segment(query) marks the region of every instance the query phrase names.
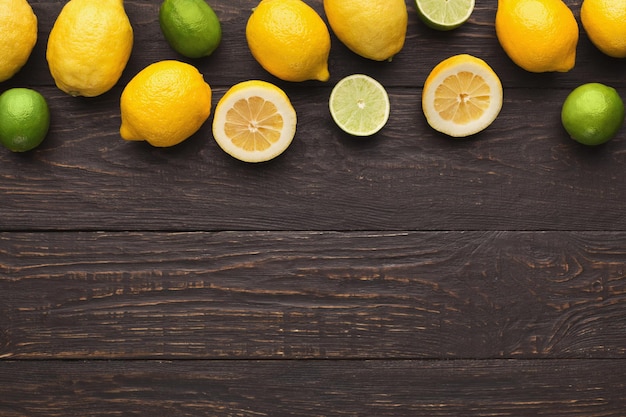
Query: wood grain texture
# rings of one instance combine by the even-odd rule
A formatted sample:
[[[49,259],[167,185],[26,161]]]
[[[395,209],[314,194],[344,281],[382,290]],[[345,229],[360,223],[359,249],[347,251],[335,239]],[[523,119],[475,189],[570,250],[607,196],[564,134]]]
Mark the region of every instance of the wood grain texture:
[[[606,372],[606,360],[480,361],[450,361],[184,361],[170,362],[108,361],[84,362],[70,361],[4,362],[0,370],[0,386],[3,392],[0,413],[3,417],[60,416],[108,417],[121,416],[233,416],[248,417],[271,416],[300,417],[340,416],[353,417],[387,416],[436,417],[540,416],[563,417],[622,417],[626,401],[624,397],[626,365],[623,360],[613,362],[612,372]]]
[[[299,134],[285,154],[265,165],[242,164],[221,151],[211,136],[210,123],[180,146],[160,150],[144,143],[126,142],[119,138],[119,117],[114,96],[91,103],[68,98],[53,87],[44,90],[55,113],[51,132],[42,146],[26,156],[0,152],[0,230],[184,230],[188,231],[259,230],[626,230],[626,188],[622,179],[626,162],[623,135],[599,149],[587,149],[567,138],[558,116],[561,101],[567,93],[553,90],[521,91],[506,101],[500,118],[478,138],[458,142],[432,132],[419,112],[419,91],[410,89],[396,89],[391,92],[392,117],[380,136],[364,141],[345,137],[332,123],[326,105],[329,89],[310,90],[295,86],[289,89],[299,116]]]
[[[306,232],[130,233],[7,233],[0,235],[1,260],[0,267],[0,357],[11,358],[304,358],[623,358],[626,353],[626,235],[622,233],[441,232],[369,233]]]
[[[45,51],[48,34],[65,1],[30,0],[39,21],[39,39],[26,67],[0,88],[34,87],[48,99],[53,117],[50,133],[40,148],[22,155],[0,152],[0,417],[225,416],[473,417],[500,416],[623,417],[626,367],[626,129],[604,147],[584,148],[568,138],[560,122],[560,106],[570,90],[591,80],[612,85],[626,98],[626,60],[610,59],[594,49],[581,26],[576,68],[565,74],[530,74],[515,66],[501,50],[494,31],[497,0],[478,0],[470,21],[454,32],[431,31],[418,20],[414,2],[407,0],[409,23],[405,48],[390,62],[375,63],[354,55],[332,36],[329,82],[285,83],[267,74],[253,59],[245,43],[245,24],[256,0],[210,0],[225,33],[220,48],[209,58],[188,61],[169,48],[158,27],[158,0],[128,0],[124,3],[135,32],[134,52],[117,86],[93,100],[72,98],[57,90],[46,66]],[[264,165],[238,163],[219,149],[211,137],[212,116],[197,134],[178,146],[164,150],[122,140],[119,135],[119,97],[126,83],[147,64],[166,59],[185,60],[198,67],[213,88],[213,106],[234,83],[252,78],[274,82],[288,93],[298,114],[298,131],[287,153]],[[474,138],[452,140],[431,130],[421,112],[422,85],[436,63],[460,52],[484,58],[500,76],[504,87],[504,107],[494,124]],[[392,110],[388,125],[375,137],[360,141],[342,134],[331,120],[326,103],[335,81],[358,71],[380,80],[389,92]],[[578,20],[581,0],[565,0]],[[306,0],[324,17],[322,0]]]
[[[587,80],[610,83],[624,93],[626,61],[603,59],[581,32],[577,68],[566,74],[530,74],[514,66],[497,43],[493,26],[496,1],[480,1],[470,22],[452,33],[438,33],[419,23],[413,3],[407,2],[411,22],[405,49],[390,63],[374,63],[355,56],[335,40],[330,65],[334,75],[329,83],[286,83],[272,78],[254,61],[245,44],[245,26],[253,1],[213,2],[224,24],[224,43],[213,57],[192,61],[214,87],[214,104],[234,82],[256,77],[275,82],[289,93],[300,119],[295,141],[285,154],[268,164],[246,165],[232,159],[218,148],[211,136],[212,116],[195,136],[173,149],[156,149],[142,143],[125,143],[119,136],[119,96],[125,83],[144,66],[159,59],[179,59],[163,39],[158,26],[158,2],[130,1],[125,3],[137,36],[132,58],[120,84],[104,96],[92,99],[78,99],[67,96],[54,87],[45,63],[45,41],[62,2],[33,2],[40,17],[40,39],[31,61],[9,85],[36,85],[49,101],[54,121],[44,145],[26,156],[0,152],[0,230],[173,230],[178,231],[275,230],[626,230],[626,189],[623,185],[625,132],[598,150],[582,147],[570,140],[560,123],[560,106],[572,87]],[[433,132],[421,113],[421,86],[431,68],[443,58],[465,51],[485,58],[501,75],[505,88],[505,104],[499,118],[487,131],[469,140],[456,141]],[[382,81],[391,94],[392,116],[384,131],[369,140],[356,140],[341,133],[332,121],[326,105],[331,88],[340,77],[357,71],[371,74]],[[323,15],[321,0],[309,2]],[[576,12],[580,3],[572,1],[567,3]]]

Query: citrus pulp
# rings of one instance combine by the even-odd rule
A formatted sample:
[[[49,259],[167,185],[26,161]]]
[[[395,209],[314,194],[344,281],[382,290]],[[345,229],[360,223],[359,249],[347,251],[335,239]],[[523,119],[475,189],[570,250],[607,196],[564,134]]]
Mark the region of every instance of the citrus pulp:
[[[297,120],[296,113],[288,97],[283,90],[273,84],[258,80],[250,80],[238,84],[230,88],[219,101],[216,107],[213,124],[213,136],[220,147],[227,153],[235,158],[245,162],[264,162],[272,159],[283,153],[290,145],[295,135]]]
[[[355,136],[370,136],[381,130],[388,121],[390,110],[390,105],[388,95],[385,89],[378,81],[364,74],[355,74],[346,77],[339,81],[332,90],[329,101],[329,107],[331,115],[336,124],[345,132]]]
[[[444,1],[438,0],[416,0],[418,15],[425,24],[433,29],[445,31],[454,29],[459,27],[468,20],[472,13],[475,6],[475,0],[448,0]]]
[[[422,95],[422,105],[423,111],[429,125],[436,130],[453,137],[465,137],[478,133],[491,125],[498,115],[502,107],[503,95],[502,86],[498,76],[486,62],[479,58],[465,54],[453,56],[442,61],[434,67],[426,79]]]

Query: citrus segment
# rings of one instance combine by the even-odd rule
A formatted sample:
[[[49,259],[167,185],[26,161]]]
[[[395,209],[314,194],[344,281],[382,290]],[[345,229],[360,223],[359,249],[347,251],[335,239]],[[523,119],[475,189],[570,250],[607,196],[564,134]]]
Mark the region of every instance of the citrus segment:
[[[428,26],[437,30],[451,30],[460,26],[468,20],[472,13],[475,5],[475,0],[416,0],[418,14],[422,21]]]
[[[390,110],[390,105],[388,95],[385,89],[378,81],[364,74],[355,74],[344,78],[336,84],[331,93],[329,101],[329,107],[331,115],[336,124],[345,132],[355,136],[370,136],[378,132],[388,121]]]
[[[280,88],[268,82],[256,80],[252,80],[237,84],[229,89],[217,104],[213,124],[213,132],[214,138],[218,144],[224,151],[237,159],[247,162],[263,162],[275,158],[286,150],[292,142],[296,129],[297,117],[288,97]]]
[[[464,54],[451,57],[441,62],[433,68],[425,82],[422,98],[423,111],[429,125],[438,131],[453,137],[466,137],[477,133],[488,127],[496,118],[502,108],[502,86],[498,76],[485,61],[470,55]]]

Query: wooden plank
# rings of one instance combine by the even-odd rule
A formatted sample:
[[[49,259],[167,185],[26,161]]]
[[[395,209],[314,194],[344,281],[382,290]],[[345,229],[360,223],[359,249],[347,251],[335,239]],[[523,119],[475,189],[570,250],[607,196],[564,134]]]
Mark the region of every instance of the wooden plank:
[[[609,232],[397,232],[340,233],[336,232],[110,233],[4,233],[0,235],[0,358],[255,358],[624,358],[626,351],[626,234]]]
[[[331,61],[334,76],[329,83],[286,83],[273,79],[258,66],[245,46],[245,25],[252,3],[242,0],[212,2],[224,24],[224,44],[213,57],[192,61],[214,85],[214,104],[234,82],[257,77],[277,82],[292,98],[300,119],[295,141],[286,154],[266,165],[243,165],[222,152],[211,138],[212,117],[195,136],[179,146],[164,150],[137,143],[125,143],[119,136],[119,96],[124,85],[139,69],[156,60],[177,58],[160,34],[157,2],[136,0],[124,2],[135,28],[136,42],[130,64],[120,84],[104,96],[92,99],[74,99],[54,88],[45,60],[45,46],[49,31],[64,2],[32,1],[39,18],[40,37],[31,60],[17,77],[2,86],[36,86],[50,102],[53,119],[50,133],[42,147],[26,156],[0,152],[0,231],[43,230],[375,230],[626,230],[626,188],[623,181],[625,130],[609,144],[598,149],[588,149],[571,142],[559,121],[560,107],[569,90],[583,80],[606,82],[624,88],[626,61],[602,57],[582,34],[579,47],[580,65],[568,74],[530,74],[514,66],[498,46],[493,26],[497,1],[479,2],[470,22],[449,34],[436,32],[419,23],[413,2],[407,1],[410,19],[406,49],[390,63],[375,63],[355,56],[334,39]],[[503,77],[505,100],[503,111],[494,124],[477,138],[456,142],[429,129],[420,109],[421,87],[428,72],[442,58],[462,51],[485,57]],[[364,142],[348,138],[334,126],[326,105],[334,81],[352,72],[366,72],[380,79],[390,90],[393,110],[389,124],[379,135]],[[323,14],[322,0],[308,2]],[[577,13],[581,2],[568,0],[568,5]]]
[[[299,116],[299,132],[287,153],[265,165],[242,164],[220,150],[212,138],[210,121],[196,135],[174,149],[155,149],[144,143],[126,142],[119,137],[119,110],[114,96],[86,105],[50,87],[44,91],[55,113],[49,136],[40,148],[25,156],[0,151],[0,230],[275,230],[626,230],[626,192],[624,177],[626,130],[610,143],[598,149],[584,148],[568,138],[557,115],[566,91],[542,90],[517,91],[514,98],[507,99],[500,117],[481,137],[460,142],[437,134],[427,125],[419,110],[418,89],[395,89],[390,92],[393,111],[389,124],[379,136],[365,141],[345,137],[332,122],[326,104],[329,89],[308,90],[293,85],[289,90]],[[224,93],[217,89],[215,100]]]
[[[53,361],[1,362],[0,368],[0,413],[3,417],[58,416],[111,417],[116,416],[234,416],[247,417],[270,416],[300,417],[339,416],[448,417],[529,416],[574,417],[622,417],[626,402],[624,397],[626,366],[625,361],[582,360],[402,361],[187,361],[164,362],[110,361],[82,362]]]
[[[494,67],[506,87],[537,88],[572,88],[580,84],[581,80],[605,82],[618,87],[626,87],[623,75],[626,65],[623,60],[609,58],[598,51],[591,43],[581,26],[575,69],[567,73],[557,74],[531,74],[519,68],[507,57],[497,41],[494,26],[497,0],[485,0],[478,2],[470,19],[466,24],[454,31],[444,33],[432,30],[419,21],[414,1],[406,0],[409,22],[404,49],[390,62],[376,63],[353,54],[331,33],[332,46],[330,58],[331,84],[346,75],[365,71],[388,86],[421,86],[429,71],[441,60],[453,54],[468,53],[481,57]],[[199,67],[209,82],[216,82],[220,86],[228,86],[243,80],[259,78],[277,81],[256,63],[249,52],[245,37],[245,26],[251,10],[259,1],[239,0],[212,0],[211,4],[221,21],[223,32],[222,44],[211,57],[197,60],[189,60],[175,53],[167,44],[160,30],[158,19],[159,2],[147,0],[126,0],[124,4],[134,30],[135,40],[133,53],[120,83],[124,84],[143,67],[157,60],[168,59],[186,60]],[[45,0],[30,0],[33,8],[39,19],[39,39],[29,62],[10,84],[53,85],[45,59],[45,53],[48,36],[56,18],[65,2]],[[307,0],[307,4],[311,5],[325,21],[322,0]],[[579,21],[580,0],[565,0]],[[312,82],[304,84],[313,87],[321,84]]]

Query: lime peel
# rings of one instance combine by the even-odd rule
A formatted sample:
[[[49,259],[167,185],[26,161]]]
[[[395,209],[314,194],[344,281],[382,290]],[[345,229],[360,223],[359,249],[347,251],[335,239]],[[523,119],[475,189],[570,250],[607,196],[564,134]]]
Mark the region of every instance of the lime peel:
[[[615,89],[609,86],[599,83],[588,83],[579,86],[570,92],[563,104],[561,112],[561,120],[565,129],[572,139],[585,145],[594,146],[602,144],[615,137],[623,125],[625,114],[624,103]]]
[[[11,88],[0,95],[0,143],[8,149],[14,152],[23,152],[31,150],[40,145],[47,135],[50,124],[50,115],[49,108],[45,99],[39,92],[26,88]]]

